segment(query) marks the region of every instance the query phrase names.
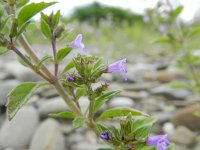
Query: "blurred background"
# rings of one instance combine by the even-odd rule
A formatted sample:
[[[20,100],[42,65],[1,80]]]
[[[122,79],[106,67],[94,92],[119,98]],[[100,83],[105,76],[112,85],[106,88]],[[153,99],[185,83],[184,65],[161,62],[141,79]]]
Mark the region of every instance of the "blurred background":
[[[104,57],[105,63],[108,64],[122,58],[127,58],[128,81],[124,81],[120,75],[110,74],[103,76],[103,80],[106,80],[111,83],[110,88],[115,89],[123,89],[123,92],[117,97],[111,99],[103,109],[120,106],[127,106],[141,110],[159,119],[152,129],[152,133],[157,134],[168,134],[170,141],[175,142],[175,150],[200,150],[200,98],[199,94],[200,88],[200,17],[200,0],[95,0],[84,0],[80,1],[76,0],[71,1],[67,0],[57,0],[58,3],[42,12],[49,14],[53,11],[61,10],[62,18],[62,23],[66,31],[63,36],[58,42],[60,48],[73,40],[79,33],[83,34],[83,42],[88,50],[91,54]],[[35,81],[40,81],[39,77],[33,74],[26,68],[18,63],[17,58],[9,52],[0,57],[0,131],[0,150],[78,150],[96,150],[102,147],[109,147],[108,145],[104,145],[101,140],[97,139],[93,133],[85,127],[81,128],[76,131],[72,129],[70,120],[56,120],[48,118],[48,114],[59,112],[66,110],[65,104],[52,88],[44,88],[36,93],[31,99],[25,108],[22,109],[11,122],[7,122],[5,105],[7,100],[6,97],[7,93],[20,82]],[[29,25],[25,35],[35,50],[41,57],[45,54],[51,54],[51,49],[48,42],[44,37],[39,29],[40,25],[40,15],[36,15],[33,21],[37,23]],[[87,97],[84,96],[80,101],[84,108],[88,105]],[[31,2],[41,2],[42,0],[31,0]],[[52,0],[43,0],[49,3]],[[65,59],[66,63],[70,59]]]

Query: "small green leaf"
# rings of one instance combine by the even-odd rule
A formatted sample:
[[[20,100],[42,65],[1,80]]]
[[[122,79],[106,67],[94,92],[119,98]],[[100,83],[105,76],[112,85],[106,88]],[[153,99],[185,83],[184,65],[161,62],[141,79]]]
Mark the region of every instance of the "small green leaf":
[[[0,55],[1,55],[7,52],[9,50],[7,48],[3,47],[0,46]]]
[[[60,10],[58,10],[56,14],[53,16],[52,25],[53,28],[57,27],[58,24],[60,19]]]
[[[122,107],[117,107],[119,108],[115,108],[109,109],[103,112],[97,119],[98,120],[104,120],[110,118],[118,117],[123,116],[127,116],[130,112],[132,115],[133,116],[147,116],[149,115],[138,110],[133,109],[124,107],[120,108]]]
[[[52,59],[52,56],[51,55],[47,55],[43,57],[40,62],[36,65],[35,64],[35,69],[38,70],[39,70],[42,64],[46,61]]]
[[[46,8],[56,3],[57,2],[44,3],[46,2],[41,2],[39,3],[32,3],[23,7],[19,12],[18,15],[18,27],[20,28],[24,23],[28,21],[35,15]]]
[[[194,111],[194,115],[198,117],[200,117],[200,111],[196,111],[195,113]]]
[[[153,41],[153,43],[170,43],[171,41],[169,38],[165,37],[160,37],[162,38],[158,38]]]
[[[34,83],[30,82],[25,82],[27,83],[23,83],[14,88],[8,95],[7,97],[8,99],[8,103],[6,104],[8,116],[9,120],[10,120],[15,116],[18,111],[28,100],[31,96],[38,88],[41,84]]]
[[[6,24],[11,16],[6,17],[1,23],[0,26],[0,30],[1,32],[4,28]]]
[[[70,47],[65,47],[67,48],[60,49],[57,53],[56,58],[57,56],[57,61],[60,62],[71,52],[72,48]]]
[[[32,21],[28,21],[22,25],[19,30],[15,38],[15,39],[19,39],[18,38],[26,29],[31,22]]]
[[[84,88],[77,88],[76,95],[77,100],[85,94],[86,94],[86,89]]]
[[[52,38],[51,37],[51,30],[49,26],[45,21],[45,19],[44,21],[41,17],[41,20],[40,24],[41,30],[44,36],[48,39]]]
[[[72,61],[74,60],[70,61],[66,67],[64,68],[62,73],[66,73],[66,72],[74,67],[74,61]]]
[[[66,111],[64,112],[57,113],[51,114],[49,114],[50,117],[59,118],[67,118],[74,119],[77,115],[72,112]]]
[[[194,29],[189,33],[189,37],[191,37],[195,35],[200,33],[200,27],[198,27]]]
[[[178,6],[177,8],[173,10],[172,14],[175,19],[182,11],[184,7],[182,6]]]
[[[94,112],[98,111],[98,110],[107,100],[120,93],[122,91],[120,90],[112,90],[114,91],[109,91],[105,93],[104,93],[95,100],[94,111]]]
[[[86,120],[85,117],[83,117],[79,116],[75,118],[72,123],[73,128],[78,128],[82,127]]]

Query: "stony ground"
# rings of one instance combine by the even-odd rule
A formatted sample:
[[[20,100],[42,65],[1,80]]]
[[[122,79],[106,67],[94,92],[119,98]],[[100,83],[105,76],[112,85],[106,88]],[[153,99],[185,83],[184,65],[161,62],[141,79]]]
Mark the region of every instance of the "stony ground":
[[[166,84],[177,79],[185,80],[185,77],[177,72],[176,68],[170,65],[168,59],[159,59],[159,61],[152,61],[144,56],[133,61],[136,63],[128,62],[128,81],[124,82],[119,75],[108,75],[103,77],[112,83],[110,88],[115,89],[123,89],[123,92],[118,96],[110,100],[102,110],[107,108],[119,106],[127,106],[138,109],[150,114],[159,119],[151,131],[155,134],[162,134],[166,133],[169,135],[169,139],[176,144],[175,150],[200,150],[200,144],[199,139],[200,131],[200,118],[195,117],[193,114],[196,110],[200,110],[200,105],[198,105],[200,98],[190,91],[183,89],[172,89]],[[6,96],[9,91],[19,83],[27,81],[39,81],[38,76],[32,74],[31,71],[18,64],[16,60],[8,54],[0,58],[0,141],[0,150],[96,150],[103,147],[110,147],[106,145],[86,127],[81,128],[77,130],[72,129],[70,120],[57,120],[48,117],[48,113],[54,113],[64,111],[68,109],[64,102],[58,96],[54,89],[47,87],[43,88],[32,97],[26,106],[21,109],[14,119],[10,123],[6,118],[6,114],[5,105],[7,100]],[[83,107],[87,107],[88,103],[87,97],[82,97],[80,102]]]

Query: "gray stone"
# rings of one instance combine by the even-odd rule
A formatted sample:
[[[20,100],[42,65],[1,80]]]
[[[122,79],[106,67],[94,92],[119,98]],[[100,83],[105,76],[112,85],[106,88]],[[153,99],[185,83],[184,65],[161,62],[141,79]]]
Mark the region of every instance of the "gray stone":
[[[161,95],[167,98],[167,99],[174,100],[184,100],[188,98],[192,93],[190,91],[183,89],[172,89],[164,85],[162,85],[160,86],[150,90],[151,94],[157,95]]]
[[[173,134],[169,135],[169,138],[170,140],[175,142],[176,143],[188,145],[193,144],[196,142],[195,139],[195,134],[187,128],[183,126],[178,126],[175,130]]]
[[[73,144],[70,150],[96,150],[102,148],[112,148],[108,145],[102,144],[93,144],[85,142],[78,142],[77,144]]]
[[[110,108],[111,107],[117,107],[124,106],[133,107],[135,103],[134,100],[131,99],[127,97],[115,97],[111,99],[108,104]]]
[[[52,119],[48,119],[41,123],[41,124],[36,131],[34,135],[30,145],[30,149],[28,150],[65,150],[65,147],[64,138],[61,132],[59,123],[56,120]]]
[[[0,90],[1,88],[0,97],[0,106],[5,105],[7,100],[6,95],[7,97],[7,95],[13,88],[19,84],[19,82],[15,80],[8,80],[4,81],[1,81],[0,84]]]
[[[60,97],[54,97],[56,98],[49,99],[40,103],[42,105],[39,105],[39,113],[41,117],[46,117],[49,115],[47,114],[53,113],[57,113],[62,112],[68,110],[69,110],[69,108],[62,98]]]
[[[26,82],[30,81],[31,82],[43,80],[31,70],[28,68],[27,68],[24,66],[15,61],[10,61],[12,62],[7,63],[5,67],[7,72],[12,75],[18,80],[22,82]]]
[[[26,107],[21,108],[14,118],[9,122],[7,119],[2,126],[0,133],[0,145],[3,147],[17,148],[21,148],[29,144],[31,138],[37,127],[39,122],[39,116],[37,111],[34,107],[28,106],[24,106]]]

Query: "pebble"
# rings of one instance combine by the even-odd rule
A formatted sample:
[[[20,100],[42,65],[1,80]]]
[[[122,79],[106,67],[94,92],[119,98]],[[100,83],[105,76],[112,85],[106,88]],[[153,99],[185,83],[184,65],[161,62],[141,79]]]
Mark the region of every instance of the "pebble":
[[[115,97],[113,98],[109,101],[108,106],[112,108],[112,107],[116,107],[127,106],[132,108],[133,107],[135,103],[134,100],[131,99],[127,97]]]
[[[30,145],[30,149],[28,150],[65,150],[64,136],[63,136],[61,132],[59,123],[56,120],[52,119],[48,119],[46,120],[40,124],[40,125],[37,129],[34,135]]]
[[[10,121],[6,120],[2,126],[0,133],[0,145],[3,147],[16,148],[23,148],[23,147],[28,145],[30,141],[32,136],[36,129],[39,123],[39,116],[37,111],[34,107],[30,106],[25,106],[21,108],[14,118]]]

